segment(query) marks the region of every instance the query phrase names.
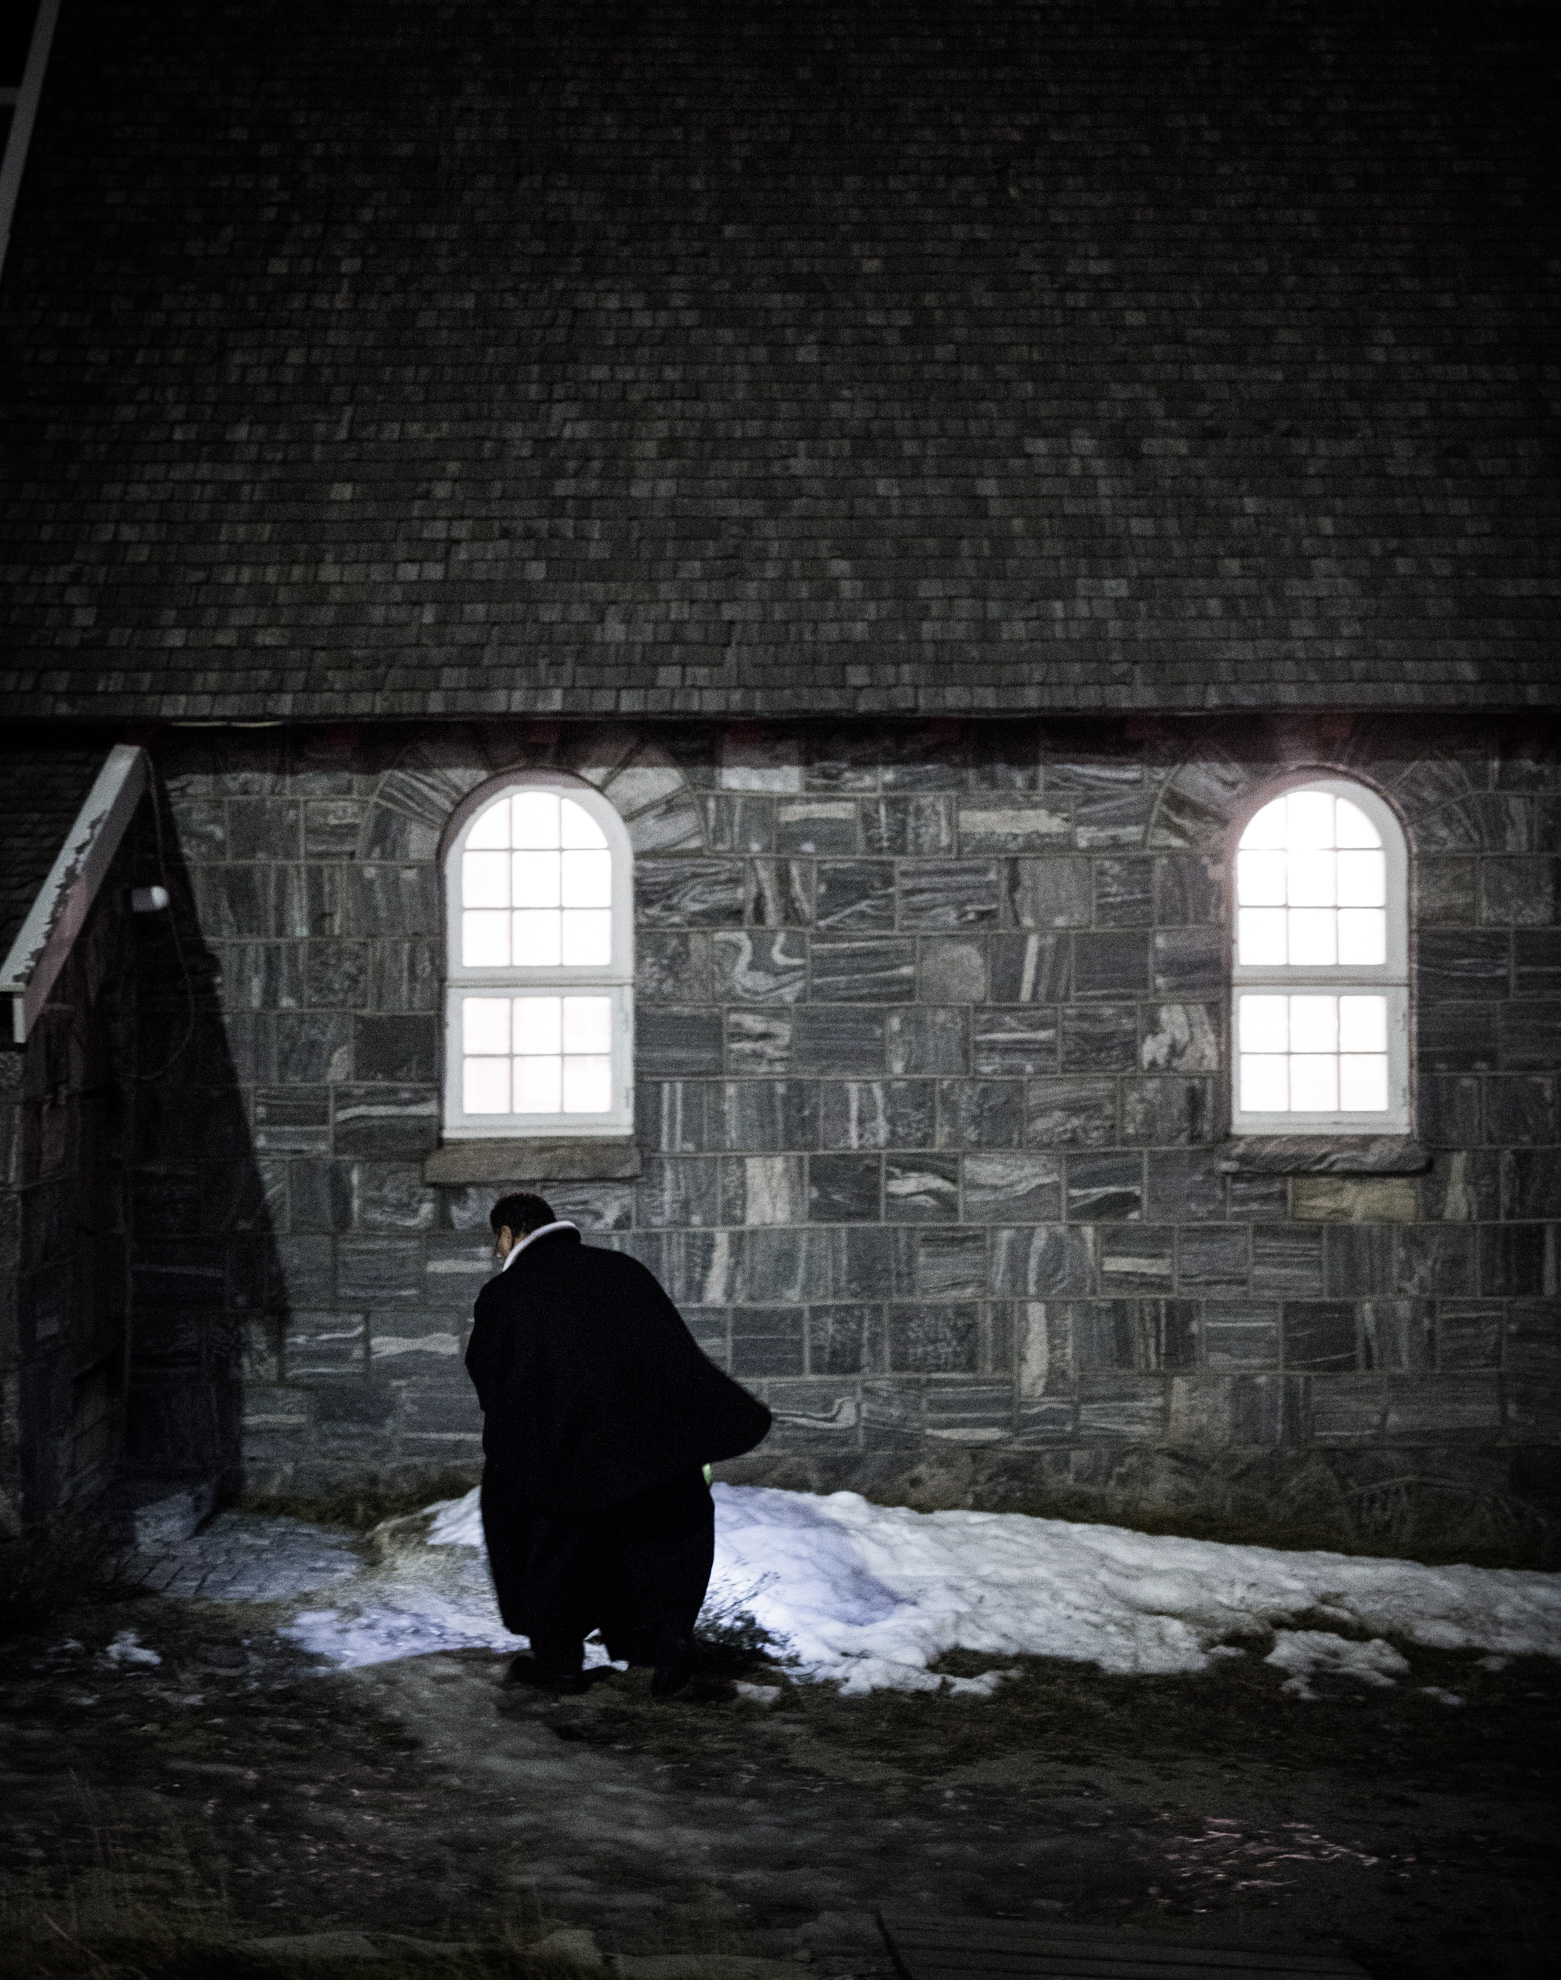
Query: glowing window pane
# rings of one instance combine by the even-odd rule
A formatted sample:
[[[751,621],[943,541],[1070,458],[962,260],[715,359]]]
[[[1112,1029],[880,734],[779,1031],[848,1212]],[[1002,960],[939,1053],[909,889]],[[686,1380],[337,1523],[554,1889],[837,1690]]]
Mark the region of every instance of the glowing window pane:
[[[606,847],[606,837],[601,828],[582,806],[566,798],[561,803],[561,843],[565,849],[601,849]]]
[[[1242,1110],[1251,1113],[1283,1112],[1289,1109],[1288,1058],[1284,1056],[1243,1053],[1240,1058],[1240,1103]]]
[[[570,1054],[598,1054],[610,1051],[611,1039],[611,1001],[604,997],[570,997],[563,1000],[563,1051]]]
[[[1376,848],[1381,846],[1380,835],[1362,811],[1348,800],[1341,798],[1336,801],[1335,844],[1342,848]]]
[[[1330,851],[1300,851],[1291,853],[1288,858],[1288,902],[1295,906],[1333,906],[1336,901],[1335,855]]]
[[[462,860],[462,906],[469,908],[501,908],[510,906],[510,857],[502,852],[478,852],[466,851]]]
[[[556,1113],[562,1111],[562,1061],[556,1057],[526,1057],[514,1059],[515,1075],[515,1112],[520,1114],[535,1113]]]
[[[563,914],[562,961],[568,965],[580,967],[607,965],[611,960],[611,915],[606,910],[565,910]]]
[[[1242,835],[1242,847],[1282,849],[1288,844],[1286,799],[1280,798],[1267,805],[1255,814]]]
[[[1331,909],[1307,908],[1288,909],[1288,961],[1292,966],[1307,967],[1331,966],[1337,962],[1337,914]]]
[[[1281,1053],[1288,1049],[1288,999],[1284,996],[1266,996],[1242,995],[1239,1001],[1239,1045],[1242,1052]]]
[[[1385,1112],[1388,1107],[1388,1062],[1385,1055],[1360,1055],[1344,1054],[1339,1059],[1339,1080],[1340,1110],[1350,1112]]]
[[[463,1051],[469,1054],[507,1054],[510,1049],[510,1000],[506,998],[465,998],[461,1006]]]
[[[1383,908],[1349,908],[1338,912],[1338,954],[1340,963],[1354,965],[1380,965],[1386,960],[1386,916]]]
[[[1385,1053],[1387,1049],[1387,999],[1380,996],[1346,996],[1339,998],[1339,1049],[1346,1053]]]
[[[1289,999],[1289,1041],[1291,1051],[1301,1053],[1332,1053],[1338,1049],[1338,998],[1331,996],[1295,996]]]
[[[1358,907],[1379,907],[1385,905],[1385,860],[1382,851],[1344,851],[1337,855],[1338,899],[1341,906]]]
[[[507,967],[510,962],[510,916],[507,911],[463,911],[462,920],[462,959],[464,967]]]
[[[1244,908],[1238,909],[1238,958],[1242,965],[1281,965],[1287,961],[1287,911],[1282,908]]]
[[[1237,868],[1238,903],[1243,907],[1284,905],[1286,900],[1286,857],[1282,852],[1249,850],[1244,846],[1238,853]]]
[[[507,848],[510,843],[510,799],[502,798],[482,811],[471,827],[466,840],[467,847],[472,849],[495,848]]]
[[[514,1049],[517,1054],[536,1055],[557,1055],[563,1048],[562,1023],[562,1000],[555,997],[538,997],[514,999]]]
[[[514,963],[522,967],[557,967],[561,961],[561,916],[556,910],[524,910],[514,913],[512,938]]]
[[[1292,1054],[1289,1061],[1290,1079],[1290,1110],[1298,1112],[1338,1112],[1338,1059],[1331,1055]]]
[[[521,851],[512,855],[512,904],[518,908],[557,908],[560,896],[560,864],[558,855],[549,852]]]
[[[501,1114],[510,1112],[510,1060],[506,1058],[471,1058],[463,1059],[463,1108],[468,1115]]]
[[[563,1111],[567,1113],[596,1113],[611,1110],[611,1062],[608,1056],[566,1057],[563,1061]]]
[[[1334,844],[1334,799],[1331,794],[1311,791],[1290,792],[1285,801],[1287,809],[1287,844],[1293,851],[1314,848],[1331,848]]]
[[[611,856],[605,849],[584,851],[567,851],[561,855],[561,897],[563,906],[571,908],[608,908],[611,904]]]
[[[512,829],[511,844],[518,849],[557,849],[560,842],[560,801],[554,793],[542,791],[517,792],[512,799]]]

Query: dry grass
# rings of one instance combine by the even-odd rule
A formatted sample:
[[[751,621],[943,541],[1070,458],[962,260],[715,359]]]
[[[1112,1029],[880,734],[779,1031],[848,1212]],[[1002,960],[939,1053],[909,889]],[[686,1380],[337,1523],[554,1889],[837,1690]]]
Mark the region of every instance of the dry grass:
[[[386,1520],[418,1513],[434,1501],[462,1497],[479,1481],[476,1469],[456,1468],[389,1479],[372,1478],[345,1485],[330,1493],[312,1496],[293,1494],[248,1494],[241,1501],[242,1510],[271,1517],[291,1517],[324,1526],[366,1532]]]

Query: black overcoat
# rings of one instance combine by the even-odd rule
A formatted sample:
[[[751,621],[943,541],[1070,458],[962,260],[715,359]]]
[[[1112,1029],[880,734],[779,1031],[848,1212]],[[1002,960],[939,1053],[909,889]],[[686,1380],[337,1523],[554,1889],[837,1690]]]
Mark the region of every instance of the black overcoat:
[[[771,1412],[712,1364],[696,1344],[672,1301],[646,1267],[625,1254],[582,1244],[577,1231],[566,1227],[537,1237],[478,1297],[466,1363],[484,1413],[485,1498],[497,1494],[511,1504],[568,1515],[613,1506],[704,1463],[741,1454],[757,1445],[770,1429]]]

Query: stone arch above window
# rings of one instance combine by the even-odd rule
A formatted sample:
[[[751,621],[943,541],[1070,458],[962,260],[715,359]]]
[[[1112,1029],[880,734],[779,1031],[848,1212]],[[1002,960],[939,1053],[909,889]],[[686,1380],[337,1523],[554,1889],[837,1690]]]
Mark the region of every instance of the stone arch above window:
[[[625,1135],[632,1121],[633,1009],[632,849],[628,827],[613,803],[590,784],[557,769],[512,771],[477,788],[452,817],[444,852],[446,999],[444,1131],[455,1139]]]
[[[1232,1129],[1238,1134],[1391,1133],[1409,1130],[1408,865],[1405,836],[1394,811],[1374,790],[1351,779],[1316,775],[1270,790],[1244,809],[1232,836]]]

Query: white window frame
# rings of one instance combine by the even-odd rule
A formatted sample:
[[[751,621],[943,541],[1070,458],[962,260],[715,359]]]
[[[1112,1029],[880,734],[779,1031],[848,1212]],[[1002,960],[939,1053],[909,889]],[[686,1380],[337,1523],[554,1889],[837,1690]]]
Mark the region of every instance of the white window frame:
[[[615,807],[595,789],[564,774],[547,770],[510,773],[473,793],[457,811],[443,859],[446,966],[443,1131],[447,1140],[476,1140],[620,1138],[631,1132],[633,1121],[633,856],[626,825]],[[604,832],[612,860],[610,962],[601,966],[493,967],[467,966],[461,959],[461,861],[473,825],[494,801],[526,789],[548,789],[580,805]],[[612,1003],[612,1108],[606,1113],[495,1114],[467,1115],[462,1104],[462,1005],[468,994],[565,995],[593,992],[608,994]]]
[[[1266,788],[1233,830],[1228,860],[1232,986],[1230,1005],[1231,1066],[1231,1130],[1234,1135],[1330,1136],[1409,1133],[1410,1129],[1410,1070],[1408,940],[1408,850],[1403,828],[1391,807],[1373,789],[1352,780],[1326,776],[1299,776]],[[1380,965],[1278,966],[1241,965],[1238,958],[1237,856],[1244,833],[1258,812],[1278,798],[1300,791],[1317,791],[1348,800],[1365,814],[1380,835],[1384,854],[1386,897],[1385,961]],[[1245,1112],[1240,1106],[1239,997],[1256,989],[1279,993],[1384,994],[1387,1000],[1388,1106],[1383,1112]]]

